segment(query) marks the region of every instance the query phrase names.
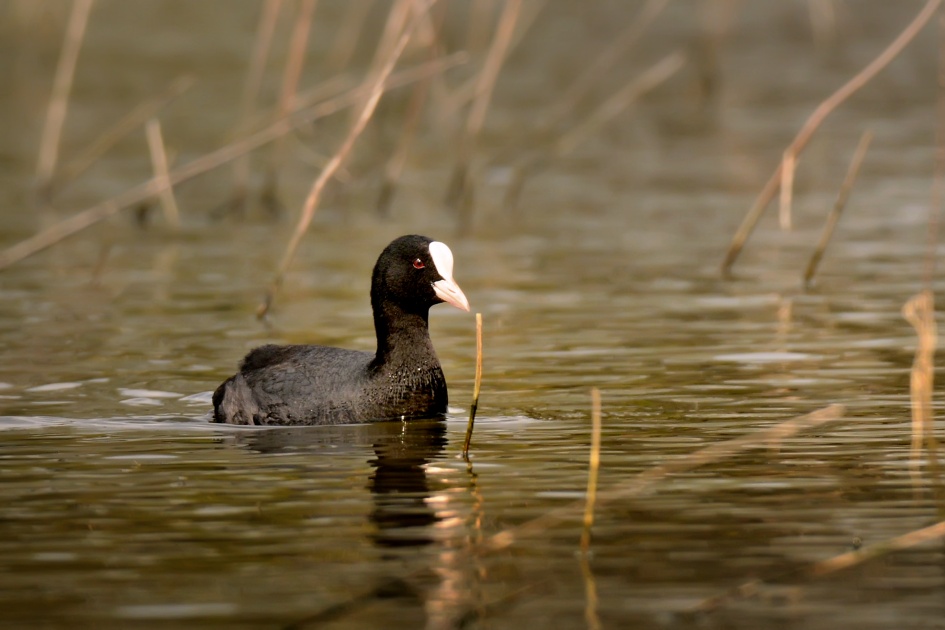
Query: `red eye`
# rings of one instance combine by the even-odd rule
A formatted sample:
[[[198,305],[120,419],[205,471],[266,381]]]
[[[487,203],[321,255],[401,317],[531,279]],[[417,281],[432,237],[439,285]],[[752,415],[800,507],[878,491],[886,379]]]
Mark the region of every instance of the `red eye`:
[[[422,269],[426,266],[425,265],[421,259],[419,258],[418,258],[413,261],[413,267],[416,269]]]

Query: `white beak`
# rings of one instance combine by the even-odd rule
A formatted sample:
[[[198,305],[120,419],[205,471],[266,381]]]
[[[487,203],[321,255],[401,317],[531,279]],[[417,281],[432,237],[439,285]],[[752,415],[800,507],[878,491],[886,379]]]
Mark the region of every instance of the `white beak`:
[[[434,241],[429,244],[430,255],[438,272],[442,279],[433,283],[434,293],[443,301],[468,312],[470,308],[467,298],[452,277],[453,259],[451,250],[442,242]]]

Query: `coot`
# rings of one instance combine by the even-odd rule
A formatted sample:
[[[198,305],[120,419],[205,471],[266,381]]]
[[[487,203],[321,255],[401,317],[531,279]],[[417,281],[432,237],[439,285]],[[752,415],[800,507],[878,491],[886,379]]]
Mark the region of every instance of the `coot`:
[[[435,417],[445,413],[448,401],[447,386],[428,332],[428,310],[434,304],[445,302],[467,311],[469,306],[467,299],[452,277],[453,259],[451,250],[443,243],[416,234],[394,239],[381,254],[372,273],[371,299],[377,342],[376,354],[316,345],[263,345],[246,355],[238,373],[221,384],[213,394],[214,422],[251,425],[318,425]]]

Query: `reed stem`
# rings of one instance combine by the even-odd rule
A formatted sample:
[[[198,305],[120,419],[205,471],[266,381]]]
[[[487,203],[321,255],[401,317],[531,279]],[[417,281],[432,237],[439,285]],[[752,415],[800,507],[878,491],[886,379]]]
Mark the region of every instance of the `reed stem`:
[[[331,71],[339,72],[346,67],[354,52],[361,32],[372,4],[373,0],[349,0],[347,12],[337,31],[333,48],[326,63],[327,68]]]
[[[318,0],[302,0],[298,13],[294,21],[289,46],[289,52],[284,70],[276,114],[276,118],[282,118],[295,109],[295,103],[304,62],[312,22]],[[282,135],[273,146],[269,164],[267,190],[274,205],[277,193],[279,173],[285,161],[286,138]]]
[[[259,319],[266,316],[298,247],[312,220],[325,187],[350,154],[355,142],[362,132],[371,118],[381,97],[385,90],[384,85],[406,46],[417,24],[431,4],[425,3],[422,11],[418,10],[409,27],[404,31],[380,70],[366,80],[365,85],[370,87],[370,92],[358,116],[342,144],[314,182],[306,199],[296,228],[291,237],[276,274],[256,312]],[[389,19],[395,18],[393,9]]]
[[[283,0],[266,0],[263,5],[254,39],[253,50],[241,97],[239,131],[245,134],[250,127],[250,122],[254,115],[274,31],[282,6]],[[250,168],[250,155],[246,154],[233,162],[233,175],[235,192],[234,197],[235,203],[242,203],[249,188]]]
[[[858,73],[822,102],[818,106],[807,119],[793,140],[785,150],[783,155],[791,155],[795,159],[806,146],[825,119],[846,100],[870,81],[894,59],[899,55],[929,21],[941,4],[943,0],[928,0],[913,20],[884,50]],[[761,216],[777,192],[781,180],[784,163],[782,159],[751,207],[734,235],[722,264],[722,273],[728,275],[730,271]]]
[[[633,19],[613,40],[608,47],[586,67],[558,100],[553,104],[549,115],[542,126],[550,129],[571,112],[587,95],[595,84],[599,83],[607,71],[623,56],[627,54],[665,8],[670,0],[648,0]]]
[[[154,97],[144,101],[106,130],[73,159],[66,163],[58,173],[54,174],[49,186],[50,195],[59,192],[88,169],[120,140],[152,117],[195,84],[195,77],[188,75],[183,75],[172,81],[164,91]]]
[[[173,230],[180,230],[180,214],[173,190],[173,184],[169,181],[168,161],[159,121],[153,117],[147,122],[145,130],[154,172],[154,179],[160,182],[163,186],[158,195],[166,221]]]
[[[868,129],[862,135],[852,158],[846,175],[839,191],[838,196],[828,217],[816,249],[812,255],[804,274],[804,283],[806,287],[810,285],[848,199],[869,146],[872,139],[872,132]]]
[[[910,388],[912,427],[912,434],[910,458],[913,480],[917,485],[923,444],[926,441],[930,463],[937,468],[936,452],[937,444],[934,434],[933,392],[934,388],[934,356],[937,344],[937,327],[935,319],[934,294],[931,289],[926,289],[909,299],[902,309],[903,316],[915,329],[918,339],[913,365],[910,374]]]
[[[379,215],[388,217],[395,192],[405,165],[408,153],[426,103],[432,77],[422,80],[414,87],[406,113],[397,147],[385,166],[381,190],[377,202],[377,210]]]
[[[590,545],[591,529],[594,519],[594,511],[596,499],[598,476],[600,461],[601,437],[601,400],[599,388],[593,387],[591,391],[592,408],[591,412],[592,426],[592,439],[589,463],[587,491],[583,522],[583,527],[580,546],[583,553],[587,553]]]
[[[789,231],[792,227],[792,203],[794,179],[796,170],[797,163],[796,154],[786,151],[782,158],[781,180],[780,185],[779,221],[780,227],[784,231]]]
[[[365,96],[364,86],[359,86],[325,101],[309,105],[255,133],[219,148],[171,171],[167,182],[161,182],[153,178],[118,195],[88,208],[21,241],[0,252],[0,271],[94,225],[133,205],[151,198],[168,185],[176,185],[226,164],[242,155],[265,145],[294,129],[320,118],[326,117],[354,104]],[[465,60],[465,55],[454,55],[432,63],[424,63],[392,75],[383,88],[387,90],[424,78],[432,73],[438,73]]]
[[[589,137],[603,125],[628,108],[642,96],[654,89],[680,70],[686,62],[686,56],[679,50],[663,58],[645,71],[595,109],[591,114],[559,139],[554,149],[554,155],[560,157],[572,152],[578,145]]]
[[[612,488],[598,493],[597,504],[645,495],[659,482],[671,476],[731,457],[745,450],[764,447],[802,431],[840,419],[845,414],[845,406],[834,403],[824,408],[736,438],[716,443],[666,463],[649,468]],[[544,514],[514,527],[496,533],[483,543],[483,550],[492,552],[509,547],[520,537],[542,531],[554,525],[573,518],[575,511],[585,507],[586,502],[577,502]]]
[[[469,418],[466,431],[462,455],[467,461],[471,441],[481,388],[482,368],[482,317],[481,313],[476,313],[476,340],[477,352],[475,378],[473,395]]]
[[[858,566],[878,558],[885,557],[895,552],[904,550],[945,537],[945,521],[940,521],[930,526],[909,532],[854,551],[847,552],[812,564],[804,570],[787,575],[766,578],[783,584],[788,577],[802,577],[817,578]],[[692,608],[690,612],[712,612],[733,601],[758,596],[768,582],[760,579],[753,579],[719,595],[704,600]]]
[[[68,107],[69,97],[75,73],[76,64],[83,40],[93,0],[74,0],[54,80],[52,92],[41,139],[36,175],[36,182],[39,189],[46,189],[49,185],[56,167],[62,130]]]
[[[467,227],[470,218],[468,213],[469,163],[476,143],[483,126],[496,82],[514,33],[521,9],[522,0],[506,0],[495,35],[489,49],[484,65],[477,78],[474,98],[460,142],[458,157],[447,194],[447,203],[461,210],[460,217],[461,228]]]

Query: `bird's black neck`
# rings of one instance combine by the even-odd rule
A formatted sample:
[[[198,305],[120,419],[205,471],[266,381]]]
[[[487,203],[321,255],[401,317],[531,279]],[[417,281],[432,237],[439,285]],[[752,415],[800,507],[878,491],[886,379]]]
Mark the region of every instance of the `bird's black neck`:
[[[400,306],[386,300],[374,305],[374,316],[377,341],[377,350],[374,362],[375,366],[389,366],[395,368],[408,364],[420,364],[437,361],[429,334],[428,321],[428,307],[414,311],[406,310]]]

